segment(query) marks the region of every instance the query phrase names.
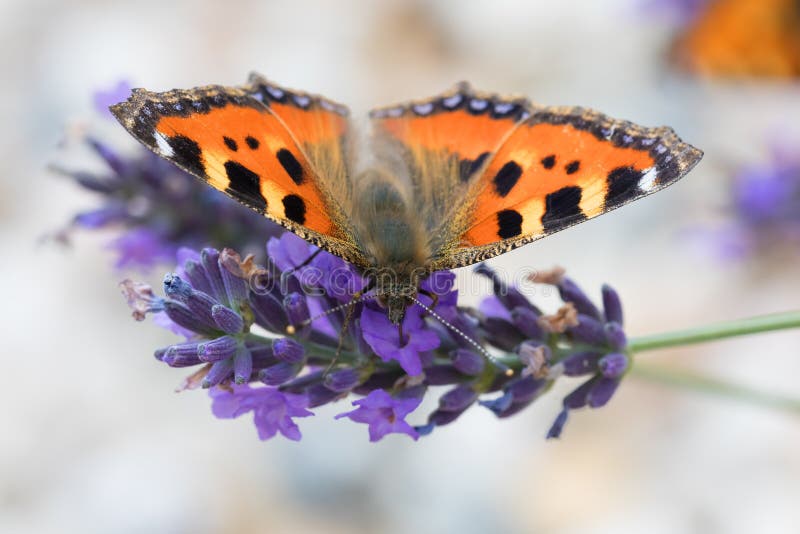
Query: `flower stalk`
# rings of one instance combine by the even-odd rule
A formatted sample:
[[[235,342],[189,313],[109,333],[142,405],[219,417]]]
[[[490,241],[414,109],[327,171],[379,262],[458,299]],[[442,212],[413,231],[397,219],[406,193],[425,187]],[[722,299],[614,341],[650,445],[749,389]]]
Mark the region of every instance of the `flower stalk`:
[[[629,341],[628,350],[633,354],[641,352],[713,341],[733,337],[800,327],[800,311],[789,311],[781,313],[777,313],[730,321],[688,329],[633,338]]]

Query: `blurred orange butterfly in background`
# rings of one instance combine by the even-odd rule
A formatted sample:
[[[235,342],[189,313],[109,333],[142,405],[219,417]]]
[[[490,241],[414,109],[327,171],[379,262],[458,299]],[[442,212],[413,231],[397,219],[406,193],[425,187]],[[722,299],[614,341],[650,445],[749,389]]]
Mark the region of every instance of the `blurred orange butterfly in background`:
[[[711,0],[684,32],[675,39],[671,51],[671,59],[679,69],[704,76],[740,78],[745,77],[785,78],[800,76],[800,0]]]

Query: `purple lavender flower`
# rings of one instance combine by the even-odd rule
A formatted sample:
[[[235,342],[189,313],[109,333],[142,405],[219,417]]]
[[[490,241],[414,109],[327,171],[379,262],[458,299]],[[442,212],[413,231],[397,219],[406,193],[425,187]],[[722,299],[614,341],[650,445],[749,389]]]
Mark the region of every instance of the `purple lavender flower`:
[[[122,287],[137,320],[154,313],[162,325],[182,334],[185,340],[155,351],[156,359],[172,367],[192,367],[198,369],[185,381],[184,388],[206,387],[214,399],[214,414],[228,418],[253,410],[262,440],[279,433],[296,440],[300,436],[290,418],[311,413],[307,410],[358,394],[354,410],[337,416],[368,424],[372,442],[389,433],[404,433],[415,439],[454,422],[476,404],[485,406],[502,419],[515,414],[546,393],[559,377],[583,377],[585,381],[564,399],[564,409],[548,435],[558,437],[570,411],[586,406],[599,407],[608,402],[630,365],[619,296],[607,285],[602,290],[603,307],[597,307],[574,282],[555,271],[545,280],[557,287],[564,304],[556,314],[546,315],[516,288],[506,284],[485,265],[477,270],[491,279],[495,293],[477,309],[458,306],[452,273],[438,273],[423,282],[420,298],[428,308],[418,305],[409,307],[401,330],[390,322],[375,298],[352,303],[352,295],[367,283],[351,266],[290,234],[270,239],[264,268],[228,249],[180,250],[181,265],[164,278],[164,297],[158,296],[147,286],[127,281]],[[417,409],[426,394],[432,394],[443,385],[437,407],[416,427],[405,419]],[[501,363],[488,358],[486,348],[506,352]]]
[[[607,284],[602,289],[603,309],[599,309],[575,282],[565,276],[558,270],[543,274],[542,279],[556,286],[565,305],[555,315],[545,316],[515,289],[504,284],[495,273],[484,265],[475,270],[493,280],[495,295],[487,298],[481,305],[481,310],[488,315],[482,324],[489,338],[495,337],[514,340],[514,351],[524,367],[519,378],[507,381],[502,387],[503,394],[491,400],[483,400],[479,403],[488,408],[499,417],[507,417],[527,406],[549,389],[553,382],[561,376],[589,376],[587,380],[564,399],[562,412],[548,433],[549,438],[559,437],[570,410],[588,406],[595,408],[605,405],[616,390],[630,363],[629,356],[624,352],[627,342],[622,327],[623,313],[619,295]]]
[[[212,406],[212,413],[220,419],[235,418],[248,412],[253,412],[255,425],[260,439],[265,440],[273,437],[279,432],[288,439],[296,441],[301,440],[301,433],[293,418],[310,416],[315,415],[306,409],[309,400],[303,395],[286,394],[274,388],[266,387],[252,387],[248,385],[234,385],[230,389],[216,388],[211,390]]]
[[[602,290],[603,296],[603,311],[597,310],[597,319],[578,314],[578,324],[567,329],[575,348],[564,351],[565,355],[550,370],[572,376],[591,376],[584,383],[566,397],[563,402],[563,411],[559,415],[548,433],[548,438],[555,438],[559,437],[567,418],[568,411],[587,406],[597,408],[604,406],[611,398],[617,389],[621,380],[631,363],[630,356],[624,353],[627,342],[622,326],[622,309],[618,294],[609,285],[604,285]],[[570,286],[575,291],[577,302],[588,300],[580,289],[565,277],[559,287]]]
[[[422,396],[416,396],[393,397],[387,392],[381,389],[375,389],[367,397],[351,402],[358,409],[337,415],[336,419],[347,417],[353,421],[368,424],[370,441],[374,442],[379,440],[389,433],[401,433],[406,434],[416,441],[419,436],[417,430],[405,421],[405,417],[416,409],[422,401]]]

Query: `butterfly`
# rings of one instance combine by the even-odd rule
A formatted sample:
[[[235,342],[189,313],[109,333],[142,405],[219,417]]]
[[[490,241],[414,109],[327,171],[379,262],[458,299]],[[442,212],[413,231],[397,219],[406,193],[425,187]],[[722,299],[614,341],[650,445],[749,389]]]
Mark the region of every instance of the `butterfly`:
[[[712,0],[686,30],[673,43],[671,53],[673,61],[682,69],[708,76],[731,77],[762,77],[783,78],[800,76],[800,0]]]
[[[209,86],[157,93],[135,88],[129,99],[109,108],[122,125],[148,148],[311,243],[356,265],[370,282],[369,288],[388,313],[389,320],[401,328],[406,309],[418,299],[420,281],[434,271],[457,268],[486,260],[616,208],[661,189],[681,178],[700,160],[703,152],[681,141],[669,127],[646,128],[584,108],[539,106],[522,97],[505,97],[472,89],[466,82],[431,98],[375,109],[369,114],[372,131],[366,150],[358,150],[347,107],[320,96],[286,89],[253,73],[246,84],[238,87]]]

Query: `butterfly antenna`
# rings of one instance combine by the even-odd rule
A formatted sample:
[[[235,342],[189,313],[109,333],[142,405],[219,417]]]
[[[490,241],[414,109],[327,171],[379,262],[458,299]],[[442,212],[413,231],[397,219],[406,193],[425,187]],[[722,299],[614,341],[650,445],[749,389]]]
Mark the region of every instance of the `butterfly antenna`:
[[[354,306],[359,303],[377,297],[373,294],[362,294],[364,295],[355,294],[353,299],[344,304],[341,304],[328,309],[317,315],[309,318],[295,325],[287,325],[286,330],[287,334],[292,335],[296,333],[298,328],[302,328],[311,324],[315,321],[329,315]],[[347,325],[345,322],[342,329],[343,331]]]
[[[502,371],[507,376],[513,376],[514,371],[491,355],[485,348],[457,327],[448,321],[428,306],[415,297],[410,297],[414,302],[421,307],[431,316],[473,346],[480,353],[496,367]]]

